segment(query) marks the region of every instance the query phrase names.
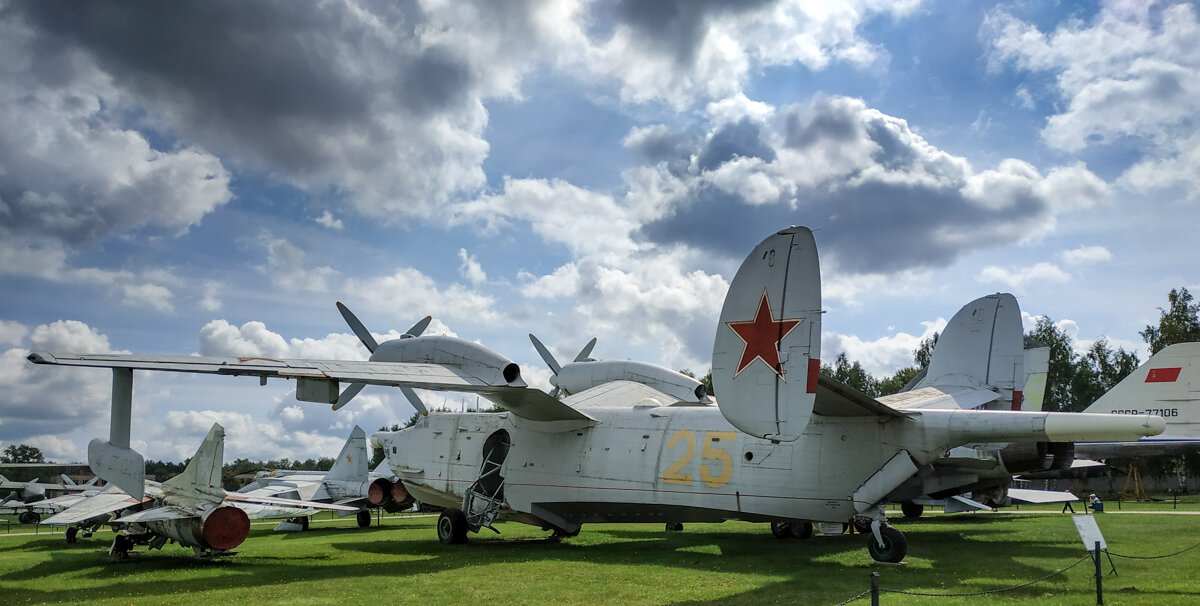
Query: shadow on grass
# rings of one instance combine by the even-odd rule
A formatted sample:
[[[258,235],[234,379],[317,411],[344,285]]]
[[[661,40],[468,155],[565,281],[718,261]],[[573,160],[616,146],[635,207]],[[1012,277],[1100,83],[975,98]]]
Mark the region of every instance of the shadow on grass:
[[[39,559],[26,567],[0,575],[0,585],[9,604],[24,601],[58,603],[79,601],[81,588],[69,579],[85,579],[89,599],[119,598],[140,601],[224,589],[261,589],[301,581],[331,582],[331,586],[344,587],[375,577],[399,584],[410,578],[453,572],[458,577],[489,576],[483,569],[498,564],[567,563],[619,570],[632,566],[668,568],[691,574],[662,576],[695,578],[716,573],[776,578],[749,590],[684,604],[791,602],[802,596],[820,603],[848,598],[847,579],[862,578],[861,589],[867,589],[870,571],[880,570],[887,588],[945,592],[995,589],[1041,577],[1080,558],[1082,550],[1059,537],[1047,538],[1038,528],[1058,527],[1059,521],[1028,528],[997,525],[1013,519],[994,516],[931,517],[899,524],[909,539],[909,566],[883,568],[870,562],[864,535],[817,536],[807,540],[775,539],[763,525],[689,525],[685,532],[665,533],[660,526],[602,525],[586,528],[581,536],[557,542],[517,524],[501,525],[510,535],[494,535],[485,530],[465,545],[445,546],[437,542],[432,521],[366,528],[315,527],[308,532],[282,534],[255,529],[240,555],[201,561],[177,546],[138,554],[128,563],[111,563],[103,553],[109,543],[99,535],[89,543],[67,546],[61,538],[33,540],[17,548]],[[1086,562],[1068,573],[1005,596],[1032,598],[1069,586],[1076,593],[1090,570]],[[65,580],[52,588],[36,589],[25,586],[58,575]],[[1171,598],[1182,593],[1143,588],[1140,594]],[[263,555],[254,554],[254,545],[261,541]],[[286,553],[270,550],[284,545]]]

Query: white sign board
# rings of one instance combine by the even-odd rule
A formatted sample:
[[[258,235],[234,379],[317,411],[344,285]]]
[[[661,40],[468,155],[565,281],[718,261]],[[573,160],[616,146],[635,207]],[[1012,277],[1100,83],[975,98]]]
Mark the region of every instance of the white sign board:
[[[1074,515],[1073,520],[1082,541],[1087,551],[1092,552],[1095,548],[1096,541],[1099,541],[1101,550],[1107,550],[1107,545],[1096,523],[1095,518],[1091,515]]]

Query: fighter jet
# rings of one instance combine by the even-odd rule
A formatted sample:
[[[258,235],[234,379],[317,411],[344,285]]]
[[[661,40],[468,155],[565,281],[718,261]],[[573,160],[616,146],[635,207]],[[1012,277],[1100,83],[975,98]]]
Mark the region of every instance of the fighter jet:
[[[78,484],[65,475],[60,475],[62,483],[41,482],[37,479],[25,482],[11,481],[0,474],[0,491],[10,491],[8,496],[0,503],[0,511],[18,512],[18,521],[23,524],[36,524],[40,522],[42,513],[54,513],[79,500],[78,495],[89,491],[95,493],[99,490],[95,485],[97,477],[84,484]],[[55,493],[59,495],[52,497],[48,496]]]
[[[145,496],[134,497],[132,487],[117,482],[126,480],[120,473],[110,479],[105,461],[92,461],[92,469],[114,486],[46,520],[46,524],[74,527],[79,524],[102,518],[113,512],[141,507],[139,511],[124,514],[108,522],[125,532],[115,538],[110,553],[123,558],[135,544],[146,544],[149,549],[160,548],[170,540],[192,549],[196,555],[204,557],[229,553],[248,537],[250,519],[309,515],[316,509],[357,511],[351,507],[291,499],[230,493],[221,488],[224,429],[215,423],[182,474],[161,483],[142,479],[137,487]]]
[[[414,502],[401,484],[395,483],[390,469],[368,472],[368,452],[365,433],[361,427],[355,426],[333,465],[327,472],[278,470],[258,472],[254,480],[236,492],[250,496],[275,496],[319,502],[330,502],[355,508],[359,527],[366,527],[371,524],[371,508],[382,508],[390,512],[402,511]],[[307,530],[309,517],[301,517],[299,521],[301,528]],[[347,510],[338,515],[350,515]]]
[[[715,403],[684,400],[637,381],[609,381],[559,399],[525,385],[516,363],[480,345],[446,337],[413,336],[377,344],[357,319],[349,324],[372,353],[370,361],[267,360],[32,353],[32,363],[114,367],[114,411],[109,441],[94,440],[88,455],[112,458],[134,470],[141,459],[128,456],[128,414],[133,368],[296,378],[299,400],[344,404],[339,382],[371,384],[477,393],[507,410],[503,413],[428,413],[409,429],[374,434],[407,492],[422,501],[447,508],[436,523],[439,540],[454,544],[502,519],[537,525],[561,536],[577,534],[584,523],[607,521],[675,523],[736,519],[804,525],[814,522],[846,523],[857,518],[870,525],[869,552],[878,561],[899,562],[908,550],[903,534],[885,523],[886,497],[920,470],[956,446],[973,443],[1136,439],[1163,432],[1163,419],[1155,416],[972,410],[970,405],[1001,397],[980,375],[952,385],[934,385],[910,393],[912,401],[956,402],[957,409],[897,409],[840,384],[819,381],[821,322],[820,272],[815,242],[809,229],[792,226],[768,237],[749,254],[733,279],[720,316],[713,352],[713,379],[719,398]]]

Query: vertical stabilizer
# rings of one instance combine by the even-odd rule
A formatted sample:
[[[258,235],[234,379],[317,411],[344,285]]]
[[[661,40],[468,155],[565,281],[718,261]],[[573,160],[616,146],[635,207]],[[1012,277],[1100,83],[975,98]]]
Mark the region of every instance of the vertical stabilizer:
[[[325,476],[325,480],[340,480],[361,482],[367,480],[368,466],[368,454],[365,433],[359,426],[355,426],[333,465]]]
[[[1083,412],[1123,414],[1149,414],[1163,416],[1167,422],[1166,431],[1155,440],[1200,440],[1200,341],[1172,345],[1161,350],[1106,393]]]
[[[1021,407],[1021,391],[1025,382],[1023,336],[1020,312],[1016,299],[1011,294],[999,293],[979,298],[966,305],[950,320],[938,339],[926,375],[915,387],[958,386],[994,389],[1002,396],[995,407],[1009,410]]]
[[[754,436],[780,440],[794,440],[805,430],[814,405],[820,361],[821,317],[820,271],[814,237],[806,227],[791,227],[767,238],[750,253],[733,279],[722,309],[713,351],[713,382],[721,412],[735,427]]]
[[[191,488],[203,488],[222,489],[222,472],[224,430],[220,424],[215,423],[182,473],[163,483],[163,486],[185,491]]]
[[[1048,372],[1050,351],[1050,347],[1031,347],[1024,350],[1024,361],[1025,377],[1023,385],[1021,402],[1013,402],[1014,409],[1037,412],[1043,409],[1045,391],[1048,384]]]

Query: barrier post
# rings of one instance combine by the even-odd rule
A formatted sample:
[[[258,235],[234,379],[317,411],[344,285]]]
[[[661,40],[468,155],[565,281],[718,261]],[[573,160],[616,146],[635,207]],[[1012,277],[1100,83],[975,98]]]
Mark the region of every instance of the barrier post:
[[[879,588],[880,578],[878,572],[871,572],[871,602],[872,606],[879,606]]]
[[[1100,541],[1095,541],[1093,556],[1095,567],[1097,606],[1103,606],[1102,574],[1101,559],[1101,552]]]

